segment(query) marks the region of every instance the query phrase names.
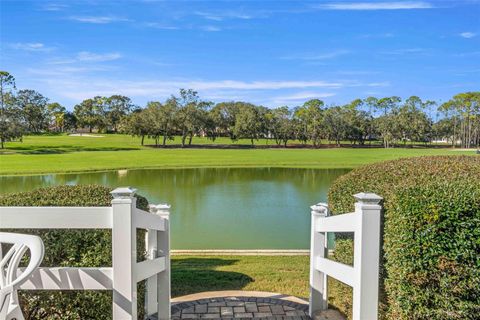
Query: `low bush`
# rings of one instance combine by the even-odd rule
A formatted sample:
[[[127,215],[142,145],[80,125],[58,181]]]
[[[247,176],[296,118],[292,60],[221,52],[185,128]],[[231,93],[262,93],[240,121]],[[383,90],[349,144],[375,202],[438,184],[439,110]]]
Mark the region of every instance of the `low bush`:
[[[80,267],[93,267],[112,266],[111,230],[31,230],[22,229],[9,231],[40,235],[45,245],[45,256],[41,266]],[[22,308],[26,319],[112,319],[112,291],[21,291],[20,296]],[[111,206],[112,197],[109,192],[113,189],[102,186],[94,185],[79,185],[77,186],[59,186],[39,189],[29,192],[7,194],[0,196],[0,206]],[[144,237],[144,232],[137,232],[138,242],[137,253],[145,252]],[[148,202],[143,196],[137,196],[137,207],[143,210],[148,210]],[[141,284],[138,292],[139,304],[143,304],[143,284]],[[143,308],[139,307],[139,313],[143,313]],[[143,318],[143,314],[139,314],[139,318]]]
[[[334,214],[354,211],[352,195],[359,192],[374,192],[384,197],[384,211],[383,258],[381,270],[381,303],[380,318],[385,319],[477,319],[480,312],[480,157],[471,156],[443,156],[433,157],[410,158],[374,164],[359,168],[339,178],[329,190],[329,204]],[[343,255],[338,259],[348,263],[351,257]],[[350,305],[341,311],[350,312]],[[342,243],[342,252],[348,252]]]

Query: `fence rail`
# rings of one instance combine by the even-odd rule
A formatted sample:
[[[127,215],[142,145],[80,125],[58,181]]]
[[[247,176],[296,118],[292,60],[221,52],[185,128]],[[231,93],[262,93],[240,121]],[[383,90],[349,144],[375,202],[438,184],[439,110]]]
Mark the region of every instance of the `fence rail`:
[[[327,276],[330,276],[348,285],[353,287],[353,320],[376,320],[378,316],[378,300],[380,237],[380,216],[382,208],[380,204],[382,198],[377,195],[369,193],[359,193],[354,196],[356,200],[355,207],[355,212],[333,216],[329,216],[328,204],[320,203],[311,207],[312,211],[311,231],[310,302],[309,312],[312,319],[317,312],[328,309],[328,285]],[[354,260],[353,267],[328,259],[327,238],[327,232],[354,232]]]
[[[20,288],[24,290],[113,290],[113,319],[118,320],[137,319],[137,282],[147,279],[146,306],[147,315],[158,314],[158,319],[170,319],[170,260],[169,205],[150,205],[150,213],[136,208],[135,188],[118,188],[112,191],[113,198],[111,207],[0,207],[0,228],[9,229],[112,229],[112,267],[90,268],[56,267],[39,267]],[[148,251],[148,259],[137,263],[136,240],[137,229],[146,229],[146,247]],[[16,271],[21,274],[22,268]]]

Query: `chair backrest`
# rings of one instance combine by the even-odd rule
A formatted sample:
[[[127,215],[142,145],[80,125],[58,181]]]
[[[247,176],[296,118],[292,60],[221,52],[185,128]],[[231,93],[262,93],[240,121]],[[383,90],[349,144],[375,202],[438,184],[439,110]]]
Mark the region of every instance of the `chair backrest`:
[[[44,246],[42,240],[37,236],[13,233],[0,232],[0,314],[2,314],[8,307],[11,294],[16,290],[24,283],[40,264],[43,259],[44,253]],[[18,276],[18,268],[23,256],[28,249],[30,252],[30,257],[29,264],[22,273]],[[11,248],[3,255],[2,248],[3,244],[12,244]]]

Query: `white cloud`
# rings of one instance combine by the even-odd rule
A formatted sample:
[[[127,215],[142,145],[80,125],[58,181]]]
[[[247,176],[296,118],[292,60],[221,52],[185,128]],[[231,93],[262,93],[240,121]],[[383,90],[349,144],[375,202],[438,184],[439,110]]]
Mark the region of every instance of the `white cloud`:
[[[299,92],[288,95],[273,97],[272,102],[274,105],[287,104],[297,102],[303,102],[312,99],[317,99],[331,97],[336,95],[335,93],[327,92]]]
[[[117,53],[111,53],[99,54],[86,51],[78,52],[77,57],[76,57],[78,61],[95,62],[99,62],[115,60],[121,58],[121,54]]]
[[[397,55],[416,54],[425,53],[426,49],[422,48],[400,48],[402,49],[397,49],[386,51],[381,52],[381,54],[390,55]]]
[[[385,38],[390,38],[394,37],[394,34],[389,32],[385,32],[387,33],[369,34],[363,34],[359,36],[359,38],[364,39],[368,39]]]
[[[242,92],[251,96],[255,96],[266,91],[273,90],[288,89],[323,88],[338,89],[344,87],[343,83],[320,81],[239,81],[230,80],[210,81],[157,80],[137,81],[109,79],[89,75],[87,70],[80,68],[58,68],[52,71],[47,69],[37,70],[30,70],[30,74],[40,77],[35,80],[43,83],[52,88],[57,88],[61,85],[62,89],[60,93],[63,97],[79,101],[92,96],[99,95],[110,95],[118,93],[133,97],[146,97],[150,99],[163,99],[169,97],[172,93],[176,93],[181,88],[192,88],[201,92],[202,96],[207,98],[211,96],[220,95],[229,96],[234,92],[238,97]],[[319,98],[319,93],[314,94]]]
[[[475,56],[480,55],[480,51],[472,51],[470,52],[464,52],[455,54],[452,56],[460,57],[464,57]]]
[[[322,87],[335,88],[343,87],[343,84],[338,82],[314,81],[254,81],[250,82],[229,80],[223,80],[221,81],[192,81],[184,83],[177,83],[186,87],[194,88],[198,90],[212,90],[225,89],[248,90],[274,90],[283,89],[306,88],[318,88]]]
[[[61,11],[67,8],[68,7],[66,4],[56,3],[45,3],[41,8],[42,11]]]
[[[420,9],[426,9],[433,8],[433,5],[431,3],[422,1],[396,1],[392,2],[336,2],[324,4],[313,6],[318,9],[329,10],[357,10],[359,11],[364,10],[397,10]]]
[[[361,75],[373,75],[381,73],[378,71],[359,70],[338,70],[334,72],[337,73],[335,74],[344,75],[354,76]]]
[[[217,32],[222,30],[221,28],[214,26],[201,26],[200,29],[204,31],[211,32]]]
[[[305,60],[310,61],[323,60],[330,59],[350,53],[350,51],[346,50],[337,50],[335,51],[327,52],[316,54],[300,55],[288,56],[282,57],[282,59],[291,60]]]
[[[471,32],[463,32],[459,34],[461,37],[469,39],[474,37],[478,34]]]
[[[29,51],[46,52],[48,52],[54,50],[55,48],[46,46],[42,43],[14,43],[9,46],[13,48],[13,49]]]
[[[108,53],[95,53],[87,51],[82,51],[77,53],[75,57],[53,57],[45,62],[49,65],[60,65],[80,63],[89,62],[103,62],[116,60],[121,58],[122,56],[121,54],[116,52]]]
[[[154,28],[168,30],[177,30],[181,28],[175,26],[167,25],[161,23],[155,22],[148,22],[144,24],[144,26]]]
[[[65,77],[65,78],[69,75],[87,74],[93,72],[102,71],[100,72],[111,71],[115,68],[104,66],[54,66],[56,67],[40,68],[28,68],[27,71],[31,74],[36,76],[45,77]]]
[[[196,11],[195,14],[196,15],[208,20],[218,21],[222,21],[228,19],[237,19],[246,20],[253,19],[253,15],[245,14],[233,11],[217,12],[212,12]]]
[[[96,24],[106,24],[116,22],[123,22],[132,21],[129,19],[120,17],[110,16],[72,16],[68,18],[70,19],[69,20],[77,21],[78,22]]]

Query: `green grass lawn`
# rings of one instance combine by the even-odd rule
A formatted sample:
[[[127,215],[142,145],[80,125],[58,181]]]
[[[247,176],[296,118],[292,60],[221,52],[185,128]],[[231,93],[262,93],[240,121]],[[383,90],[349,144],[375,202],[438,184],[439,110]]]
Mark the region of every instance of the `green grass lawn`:
[[[403,157],[427,155],[454,154],[473,154],[473,152],[453,151],[449,149],[419,148],[397,148],[391,149],[375,148],[371,149],[365,148],[283,149],[253,149],[247,148],[233,149],[171,148],[165,149],[161,148],[141,147],[139,138],[123,135],[104,135],[100,138],[59,135],[55,136],[25,136],[23,142],[7,143],[7,147],[0,155],[0,175],[8,175],[73,172],[144,168],[226,167],[286,167],[309,168],[353,168],[364,164]],[[204,138],[194,138],[194,144],[209,144],[212,142]],[[231,144],[230,139],[223,138],[216,141],[217,144]],[[236,144],[249,144],[245,141],[240,141]],[[146,144],[150,144],[153,140],[145,140]],[[267,144],[264,139],[258,144]]]
[[[227,290],[262,291],[279,293],[309,299],[309,256],[185,256],[181,256],[172,256],[172,297],[208,291]],[[351,306],[352,292],[350,288],[329,277],[329,305],[347,315],[351,314]]]
[[[282,293],[302,297],[308,297],[309,261],[309,256],[184,256],[172,256],[172,297],[207,291],[231,290],[264,291]]]

